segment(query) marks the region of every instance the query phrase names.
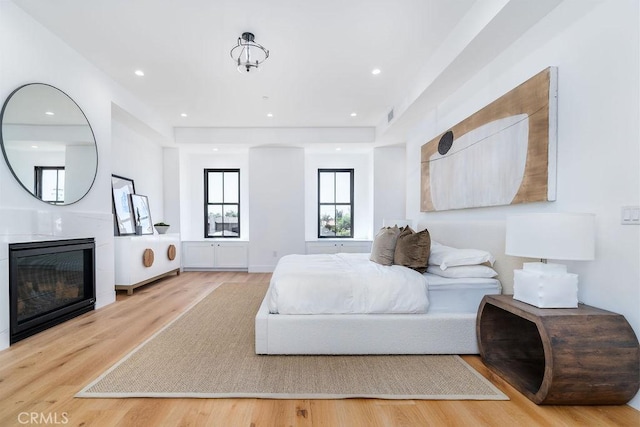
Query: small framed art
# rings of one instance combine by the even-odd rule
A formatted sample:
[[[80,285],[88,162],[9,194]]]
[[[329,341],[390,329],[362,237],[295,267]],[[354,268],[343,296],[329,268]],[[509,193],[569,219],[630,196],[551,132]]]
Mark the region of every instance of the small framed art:
[[[132,208],[130,195],[135,193],[134,180],[116,175],[112,175],[112,189],[113,203],[114,219],[116,224],[113,231],[118,235],[128,235],[135,234],[135,221]]]
[[[136,229],[136,234],[154,234],[153,223],[151,218],[147,196],[135,194],[131,194],[131,199]]]

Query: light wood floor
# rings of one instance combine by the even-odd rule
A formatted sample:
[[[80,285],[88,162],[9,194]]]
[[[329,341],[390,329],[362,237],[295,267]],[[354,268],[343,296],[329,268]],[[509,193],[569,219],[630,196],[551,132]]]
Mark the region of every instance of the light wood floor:
[[[640,426],[640,413],[629,406],[536,406],[485,368],[478,356],[467,356],[463,358],[510,397],[511,401],[394,401],[369,399],[315,400],[207,399],[74,399],[74,394],[181,312],[194,301],[222,282],[265,282],[270,275],[226,272],[190,272],[164,279],[136,290],[131,297],[119,292],[116,303],[84,315],[22,341],[0,353],[0,426],[40,425],[100,426],[390,426]]]

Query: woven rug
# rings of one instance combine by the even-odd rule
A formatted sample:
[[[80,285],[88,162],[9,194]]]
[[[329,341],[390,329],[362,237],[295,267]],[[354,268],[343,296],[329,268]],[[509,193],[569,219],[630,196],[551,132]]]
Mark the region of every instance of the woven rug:
[[[509,400],[506,396],[458,356],[425,355],[319,356],[288,356],[256,355],[254,351],[254,318],[266,291],[267,284],[225,283],[192,306],[176,319],[138,347],[77,394],[77,397],[94,398],[150,397],[221,398],[327,399],[348,398],[484,400]]]

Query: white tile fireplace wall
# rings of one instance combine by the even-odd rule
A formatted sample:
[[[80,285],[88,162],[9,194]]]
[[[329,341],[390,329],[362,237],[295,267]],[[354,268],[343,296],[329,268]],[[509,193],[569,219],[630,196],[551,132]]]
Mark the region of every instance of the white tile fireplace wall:
[[[94,237],[96,246],[95,252],[96,278],[96,309],[115,301],[113,259],[113,222],[112,215],[103,213],[71,211],[66,207],[59,207],[55,211],[44,205],[47,210],[21,209],[0,209],[0,350],[9,347],[10,337],[8,244],[12,243]]]

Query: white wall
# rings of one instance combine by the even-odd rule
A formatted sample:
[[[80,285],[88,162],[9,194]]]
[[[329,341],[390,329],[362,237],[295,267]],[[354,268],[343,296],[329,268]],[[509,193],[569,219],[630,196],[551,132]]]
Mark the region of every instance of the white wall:
[[[163,209],[164,215],[153,222],[163,222],[170,225],[170,233],[181,233],[180,214],[181,196],[180,173],[180,151],[176,148],[171,148],[165,147],[163,150],[163,195],[164,205]]]
[[[373,223],[373,157],[372,150],[367,150],[355,152],[320,152],[316,150],[305,150],[305,157],[305,239],[309,241],[318,239],[317,197],[318,187],[318,169],[325,168],[354,168],[354,206],[353,210],[354,228],[354,239],[371,239]]]
[[[383,225],[383,219],[405,219],[406,215],[406,158],[405,160],[406,147],[402,145],[400,146],[380,147],[373,149],[373,170],[374,174],[373,189],[373,231],[374,235]]]
[[[249,186],[251,201],[249,213],[251,232],[249,247],[249,272],[267,272],[272,271],[280,257],[289,254],[305,254],[304,232],[305,228],[304,214],[305,210],[305,171],[304,150],[300,148],[251,148],[249,152],[249,167],[251,171]]]
[[[587,304],[623,314],[640,337],[640,227],[620,225],[620,207],[628,205],[640,205],[639,58],[639,8],[636,0],[619,0],[605,2],[567,28],[564,17],[572,13],[576,3],[567,0],[467,82],[461,82],[459,90],[451,94],[416,127],[407,145],[407,214],[415,219],[461,221],[472,218],[503,219],[510,214],[522,212],[593,212],[597,217],[596,260],[592,262],[568,262],[568,269],[580,275],[579,300]],[[425,214],[419,212],[420,146],[551,64],[557,66],[559,73],[558,114],[558,148],[557,201],[490,208],[469,209]],[[635,396],[630,405],[640,409],[640,396]]]
[[[206,151],[191,151],[186,149],[180,152],[180,218],[181,240],[186,241],[204,241],[204,169],[227,168],[240,169],[240,221],[241,233],[240,240],[248,240],[250,231],[249,212],[249,174],[248,155],[246,150],[240,151],[224,151],[214,152],[210,149]]]
[[[162,221],[164,217],[164,207],[163,180],[164,164],[162,147],[148,135],[144,135],[114,118],[111,129],[111,154],[115,160],[111,169],[113,174],[127,178],[132,179],[137,193],[147,197],[151,214],[151,221],[154,223]]]

